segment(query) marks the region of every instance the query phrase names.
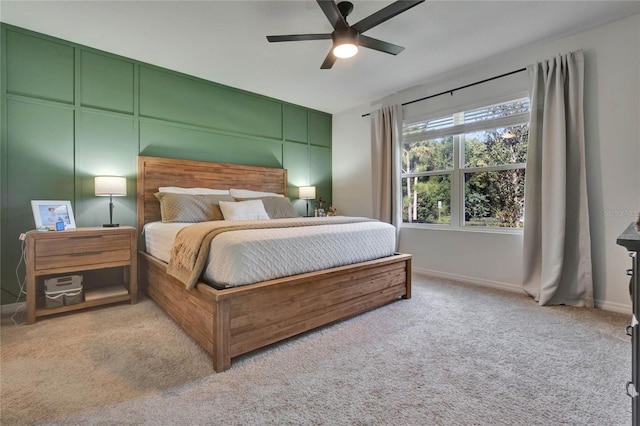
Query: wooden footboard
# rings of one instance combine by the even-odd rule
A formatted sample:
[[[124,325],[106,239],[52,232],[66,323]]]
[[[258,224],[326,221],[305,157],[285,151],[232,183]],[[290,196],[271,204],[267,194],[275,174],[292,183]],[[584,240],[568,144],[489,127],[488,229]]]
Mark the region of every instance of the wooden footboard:
[[[183,329],[212,355],[214,371],[220,372],[231,367],[231,358],[301,333],[378,307],[399,299],[411,297],[411,255],[399,254],[381,259],[224,290],[218,290],[199,282],[194,290],[188,292],[182,283],[165,274],[166,264],[141,251],[139,277],[142,287]]]

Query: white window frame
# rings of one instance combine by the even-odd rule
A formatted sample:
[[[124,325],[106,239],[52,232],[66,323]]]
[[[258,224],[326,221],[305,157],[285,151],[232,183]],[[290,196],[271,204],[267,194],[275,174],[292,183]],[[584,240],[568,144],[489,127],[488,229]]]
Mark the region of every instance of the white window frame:
[[[400,227],[411,228],[425,228],[471,232],[481,232],[515,234],[523,233],[523,228],[515,228],[484,226],[466,226],[464,214],[465,210],[464,175],[468,173],[499,171],[519,169],[526,169],[526,163],[501,164],[496,166],[474,167],[465,167],[464,150],[464,138],[465,134],[477,131],[508,127],[516,125],[529,124],[530,113],[522,113],[497,119],[477,122],[465,125],[459,119],[467,112],[475,109],[507,102],[515,102],[529,97],[527,93],[519,93],[500,99],[486,101],[481,104],[455,108],[455,111],[443,111],[403,123],[403,126],[442,118],[449,115],[454,117],[454,125],[448,128],[429,131],[427,138],[432,139],[447,136],[453,136],[453,169],[431,171],[402,174],[401,179],[426,176],[450,176],[451,191],[450,189],[451,224],[402,222]],[[403,144],[426,139],[425,134],[415,134],[407,138],[403,137],[401,143]]]

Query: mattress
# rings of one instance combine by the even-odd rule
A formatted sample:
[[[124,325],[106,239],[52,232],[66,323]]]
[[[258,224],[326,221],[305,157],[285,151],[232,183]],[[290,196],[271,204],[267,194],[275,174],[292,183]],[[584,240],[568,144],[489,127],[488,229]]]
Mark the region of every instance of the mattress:
[[[396,243],[396,232],[392,225],[376,221],[348,223],[332,223],[335,217],[307,218],[312,226],[238,230],[221,233],[213,239],[202,279],[218,288],[226,288],[249,284],[268,280],[386,257],[394,254]],[[191,224],[187,223],[173,223],[151,222],[144,227],[146,250],[150,255],[168,263],[172,244],[179,230]],[[296,219],[273,219],[270,221],[300,221]],[[221,226],[225,226],[225,221],[219,221]],[[254,223],[259,221],[242,221],[246,223]]]

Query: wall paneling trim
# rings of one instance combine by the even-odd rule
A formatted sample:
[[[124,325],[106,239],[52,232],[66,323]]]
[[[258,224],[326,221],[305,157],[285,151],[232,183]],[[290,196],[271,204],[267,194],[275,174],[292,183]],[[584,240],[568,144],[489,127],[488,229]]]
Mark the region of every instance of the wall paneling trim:
[[[107,199],[94,196],[93,177],[104,173],[128,177],[128,196],[115,199],[114,222],[135,226],[136,214],[136,155],[158,156],[283,168],[289,169],[289,195],[300,213],[304,215],[306,203],[297,200],[297,186],[316,185],[321,198],[331,201],[331,183],[332,118],[329,114],[190,76],[10,25],[0,23],[1,80],[0,85],[1,144],[0,149],[0,283],[2,304],[15,303],[19,290],[15,270],[21,255],[20,233],[35,228],[30,205],[32,199],[71,200],[77,226],[99,226],[108,220]]]

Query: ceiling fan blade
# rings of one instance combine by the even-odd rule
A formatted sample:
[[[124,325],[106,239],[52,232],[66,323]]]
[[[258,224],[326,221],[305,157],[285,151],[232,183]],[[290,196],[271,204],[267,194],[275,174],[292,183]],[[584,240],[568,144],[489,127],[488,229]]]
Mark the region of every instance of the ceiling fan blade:
[[[398,54],[404,50],[404,47],[393,44],[373,38],[360,34],[358,41],[358,44],[363,47],[365,47],[387,53],[394,55]]]
[[[340,12],[336,4],[333,0],[317,0],[318,5],[322,10],[328,19],[334,29],[347,29],[348,26],[346,21]]]
[[[269,42],[279,42],[294,41],[317,40],[331,39],[332,38],[331,34],[300,34],[296,35],[282,35],[266,36]]]
[[[351,28],[355,28],[360,33],[364,32],[417,5],[424,2],[424,0],[411,1],[407,0],[401,0],[395,2],[352,25]]]
[[[321,66],[321,69],[331,69],[337,58],[333,53],[333,49],[329,51],[329,52]]]

